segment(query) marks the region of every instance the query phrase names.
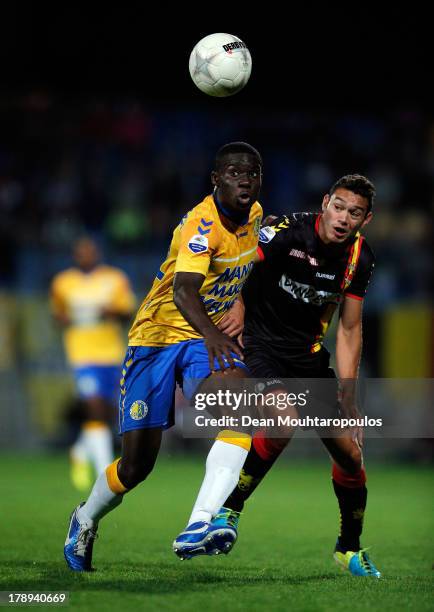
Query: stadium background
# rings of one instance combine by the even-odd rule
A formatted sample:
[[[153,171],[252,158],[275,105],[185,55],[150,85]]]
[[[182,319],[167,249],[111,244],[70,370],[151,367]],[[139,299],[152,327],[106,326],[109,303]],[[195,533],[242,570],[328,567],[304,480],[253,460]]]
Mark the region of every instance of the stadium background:
[[[52,275],[71,263],[70,250],[73,240],[85,232],[96,238],[103,248],[105,260],[126,270],[141,301],[166,252],[171,233],[183,214],[209,192],[209,176],[216,148],[231,140],[245,140],[259,149],[264,159],[264,184],[261,198],[266,214],[318,209],[323,195],[338,176],[355,171],[368,175],[378,188],[374,218],[366,233],[378,260],[365,304],[363,374],[370,377],[425,378],[433,377],[432,246],[432,217],[434,197],[434,119],[428,91],[428,54],[421,41],[403,51],[401,41],[412,25],[397,12],[386,30],[379,22],[333,22],[325,34],[320,18],[302,35],[293,23],[288,29],[248,29],[242,21],[229,24],[220,20],[206,27],[183,29],[171,36],[136,21],[133,7],[120,15],[110,9],[84,22],[77,10],[66,7],[64,13],[50,15],[40,28],[35,27],[36,12],[9,15],[2,46],[6,61],[0,107],[0,443],[7,465],[14,466],[17,451],[21,462],[53,460],[53,474],[67,478],[66,449],[74,433],[74,423],[65,418],[73,407],[73,389],[63,355],[59,333],[50,317],[47,292]],[[229,30],[245,40],[253,56],[253,74],[247,88],[231,100],[209,99],[194,88],[186,69],[192,45],[208,32]],[[397,461],[395,480],[398,484],[400,471],[433,461],[432,440],[367,441],[367,455],[387,465]],[[166,437],[162,465],[179,457],[203,466],[205,443],[195,445],[176,430]],[[317,460],[324,452],[316,440],[302,440],[287,452],[282,462]],[[430,493],[424,489],[420,491],[420,503],[427,504]],[[200,482],[200,469],[195,467],[195,480]]]

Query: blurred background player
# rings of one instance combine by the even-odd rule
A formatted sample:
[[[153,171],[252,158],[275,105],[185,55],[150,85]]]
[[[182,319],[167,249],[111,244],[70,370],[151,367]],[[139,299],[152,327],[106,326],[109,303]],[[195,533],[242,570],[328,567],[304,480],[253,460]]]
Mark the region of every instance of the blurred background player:
[[[163,431],[173,426],[176,382],[182,383],[184,394],[190,399],[200,379],[244,378],[245,370],[240,349],[228,335],[219,330],[217,326],[240,292],[251,271],[258,243],[262,209],[257,201],[262,183],[262,159],[257,150],[245,142],[232,142],[218,149],[211,177],[213,191],[185,215],[174,231],[168,254],[138,312],[129,334],[129,345],[122,370],[119,424],[122,437],[122,457],[110,464],[97,479],[87,501],[76,508],[72,514],[64,551],[67,564],[73,571],[91,571],[92,549],[100,519],[120,504],[125,494],[147,478],[154,466],[160,447]],[[205,476],[187,527],[174,541],[174,550],[182,558],[187,558],[193,551],[205,549],[208,555],[214,553],[214,545],[208,549],[206,540],[211,520],[236,484],[251,442],[250,435],[226,430],[220,432],[207,457]]]
[[[322,416],[342,416],[353,418],[358,417],[355,383],[358,375],[362,346],[362,305],[374,266],[374,257],[360,230],[371,221],[375,187],[365,176],[347,175],[338,180],[323,199],[321,213],[296,213],[281,218],[261,231],[258,255],[261,261],[255,268],[243,292],[246,311],[243,335],[245,362],[252,376],[266,379],[267,393],[279,394],[285,392],[284,378],[307,379],[334,379],[336,375],[329,366],[330,354],[322,343],[334,313],[339,310],[336,344],[336,365],[341,388],[340,406],[337,405],[337,386],[318,383],[317,395],[330,410]],[[355,575],[381,577],[359,542],[367,500],[366,477],[362,453],[362,428],[342,430],[329,428],[316,430],[333,460],[332,477],[341,517],[340,530],[334,554],[337,563]],[[288,427],[283,437],[277,437],[279,432],[256,434],[236,487],[213,523],[213,527],[232,527],[236,533],[239,516],[244,504],[272,466],[295,432]],[[239,303],[236,308],[243,311]]]
[[[101,256],[96,242],[84,236],[73,245],[73,256],[76,265],[57,274],[52,281],[51,290],[52,311],[56,319],[64,328],[64,344],[67,360],[73,371],[78,394],[84,404],[84,419],[79,436],[70,451],[72,483],[80,490],[87,490],[92,484],[91,465],[98,475],[113,459],[113,447],[111,426],[113,419],[113,408],[118,396],[121,365],[124,351],[124,342],[121,323],[130,319],[135,303],[135,298],[127,276],[120,269],[100,263]]]

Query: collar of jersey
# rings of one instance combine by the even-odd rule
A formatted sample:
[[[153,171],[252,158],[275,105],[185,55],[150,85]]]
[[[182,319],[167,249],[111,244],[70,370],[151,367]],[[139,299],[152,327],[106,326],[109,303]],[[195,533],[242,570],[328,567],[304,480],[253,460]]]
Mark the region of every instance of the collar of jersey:
[[[212,197],[217,208],[223,215],[238,225],[243,226],[247,224],[249,220],[250,213],[250,209],[246,216],[244,213],[238,214],[228,210],[222,206],[217,197],[215,192]]]

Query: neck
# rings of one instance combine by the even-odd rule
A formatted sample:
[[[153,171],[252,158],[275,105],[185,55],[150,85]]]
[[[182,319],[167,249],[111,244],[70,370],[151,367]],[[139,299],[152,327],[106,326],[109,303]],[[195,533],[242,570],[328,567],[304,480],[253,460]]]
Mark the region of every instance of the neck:
[[[213,195],[214,202],[218,210],[226,217],[231,221],[237,225],[246,225],[249,219],[250,208],[246,211],[233,211],[223,206],[219,200],[216,189]]]
[[[80,266],[79,268],[81,271],[82,272],[86,274],[86,273],[90,273],[95,270],[95,269],[97,266],[97,264],[90,266]]]

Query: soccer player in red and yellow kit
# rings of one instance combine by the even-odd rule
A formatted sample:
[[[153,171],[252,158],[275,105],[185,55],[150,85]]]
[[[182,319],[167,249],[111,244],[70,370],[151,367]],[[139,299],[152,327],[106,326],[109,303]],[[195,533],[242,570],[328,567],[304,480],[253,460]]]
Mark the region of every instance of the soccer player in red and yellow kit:
[[[141,306],[130,331],[128,348],[122,371],[119,425],[122,438],[122,457],[110,465],[97,480],[86,503],[79,506],[73,512],[64,551],[68,566],[75,571],[90,571],[93,544],[99,519],[122,502],[124,494],[146,478],[153,468],[160,447],[162,431],[173,424],[173,408],[176,382],[182,379],[184,394],[193,395],[192,381],[227,376],[241,378],[246,374],[240,347],[218,328],[225,314],[235,301],[250,273],[257,248],[262,210],[257,200],[262,182],[262,161],[258,151],[246,143],[236,142],[224,146],[217,152],[214,170],[210,176],[215,190],[185,215],[174,232],[167,259],[162,265],[147,296]],[[238,481],[238,475],[250,447],[250,437],[240,432],[222,431],[207,456],[205,476],[187,528],[175,541],[174,548],[181,558],[204,546],[211,520]]]
[[[74,245],[73,254],[76,265],[57,274],[51,283],[51,305],[54,316],[64,328],[64,343],[67,360],[73,371],[78,393],[85,405],[85,418],[80,435],[71,450],[71,475],[74,485],[81,490],[88,490],[92,482],[89,468],[91,464],[98,475],[113,461],[112,437],[109,425],[114,404],[117,398],[122,360],[124,352],[123,334],[120,325],[121,321],[131,317],[135,303],[135,298],[127,276],[120,269],[100,263],[100,255],[96,242],[86,237],[78,240]]]
[[[261,230],[258,252],[261,261],[255,268],[243,292],[245,311],[243,338],[245,361],[251,375],[263,381],[269,399],[286,393],[297,380],[309,385],[310,400],[306,407],[294,408],[293,416],[309,416],[344,417],[341,425],[329,426],[324,418],[325,425],[315,427],[332,460],[332,481],[340,511],[340,530],[333,553],[336,562],[353,575],[380,578],[380,573],[360,543],[367,500],[366,475],[362,451],[363,431],[356,419],[360,416],[356,394],[359,365],[362,349],[362,305],[375,264],[374,256],[361,231],[371,220],[375,193],[374,185],[364,176],[355,174],[341,177],[323,198],[322,209],[320,213],[294,213],[276,220]],[[293,436],[295,428],[273,426],[257,432],[241,472],[239,483],[213,521],[214,528],[230,526],[236,534],[239,517],[245,502],[255,490]],[[335,311],[339,315],[336,331],[336,373],[329,366],[330,354],[323,345],[323,340]],[[239,316],[241,326],[244,307],[238,302],[229,314],[232,320]],[[355,427],[347,426],[353,418]]]

